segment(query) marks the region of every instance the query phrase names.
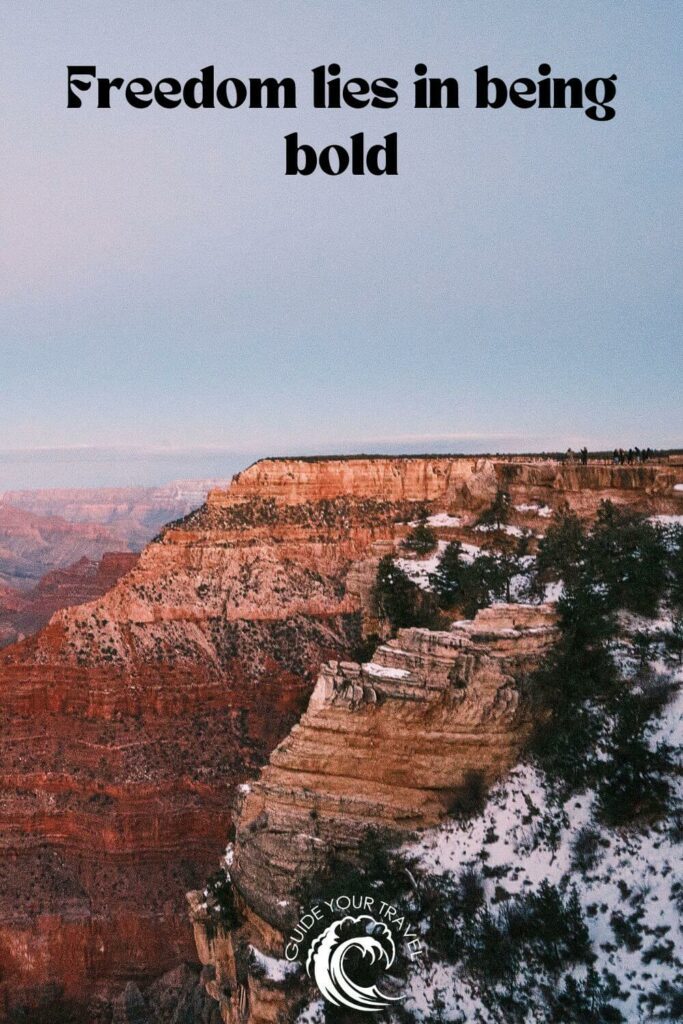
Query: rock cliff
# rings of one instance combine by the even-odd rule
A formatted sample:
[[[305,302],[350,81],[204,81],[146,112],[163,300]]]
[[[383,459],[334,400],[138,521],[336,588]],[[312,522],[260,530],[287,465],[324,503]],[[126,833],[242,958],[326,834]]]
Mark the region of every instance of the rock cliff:
[[[118,540],[118,546],[125,545],[138,550],[154,536],[165,523],[183,516],[202,504],[209,490],[220,482],[208,480],[177,481],[161,487],[117,487],[56,489],[40,489],[7,491],[0,495],[0,502],[29,513],[45,517],[57,517],[73,524],[84,523],[107,527]]]
[[[40,634],[5,649],[0,656],[0,848],[0,1008],[40,1001],[50,985],[67,1000],[87,1001],[129,980],[140,982],[196,955],[184,905],[186,891],[209,873],[226,843],[234,787],[255,771],[300,714],[323,660],[350,656],[360,637],[360,598],[344,586],[348,568],[376,542],[392,540],[398,520],[413,516],[416,503],[347,498],[294,505],[247,497],[237,489],[234,500],[212,501],[169,529],[144,551],[136,567],[100,600],[58,612]]]
[[[601,501],[607,498],[618,503],[634,504],[645,510],[667,512],[683,507],[683,492],[674,490],[683,476],[683,466],[673,463],[656,463],[628,465],[560,463],[551,459],[538,459],[452,456],[374,457],[359,456],[340,459],[264,459],[237,475],[230,492],[212,491],[209,500],[218,506],[224,500],[233,501],[236,493],[294,504],[314,500],[331,499],[347,494],[390,501],[411,500],[451,504],[459,510],[476,509],[490,500],[498,487],[509,491],[514,501],[535,501],[553,508],[565,500],[580,513],[593,514]]]
[[[120,550],[121,542],[114,531],[105,526],[91,523],[70,523],[61,517],[39,515],[0,502],[0,582],[21,589],[28,589],[36,585],[45,574],[57,568],[65,568],[84,557],[95,560],[100,559],[106,552]]]
[[[371,662],[364,664],[330,662],[322,668],[306,713],[272,754],[256,781],[244,787],[229,872],[244,923],[230,932],[212,933],[200,893],[189,894],[199,953],[213,970],[209,991],[218,999],[225,1022],[249,1021],[257,1024],[286,1019],[296,987],[279,985],[243,969],[246,947],[268,957],[282,958],[285,936],[299,918],[298,887],[316,877],[331,852],[352,854],[370,827],[395,835],[434,824],[469,795],[479,782],[486,786],[514,763],[533,720],[521,693],[523,681],[556,635],[554,610],[548,606],[509,605],[486,609],[472,621],[457,622],[449,631],[406,629],[376,651]]]
[[[660,511],[675,511],[683,469],[639,467],[625,475],[603,466],[594,475],[536,463],[517,471],[517,464],[463,458],[263,460],[237,476],[230,487],[212,490],[205,505],[166,529],[110,591],[89,604],[59,611],[39,634],[0,652],[0,1009],[62,996],[86,1004],[132,982],[140,985],[195,954],[184,893],[200,883],[215,866],[230,829],[235,788],[254,776],[302,713],[322,664],[329,662],[308,712],[256,785],[241,818],[237,877],[246,902],[252,898],[273,841],[272,831],[248,828],[272,802],[272,821],[281,821],[303,866],[309,849],[298,837],[313,809],[322,829],[341,819],[352,840],[368,819],[407,829],[436,819],[457,795],[469,770],[491,777],[513,758],[528,725],[510,680],[548,631],[513,623],[510,635],[490,622],[491,639],[484,640],[486,620],[436,637],[414,632],[382,647],[372,668],[353,666],[378,556],[393,548],[419,510],[472,518],[505,481],[518,501],[573,502],[585,510],[605,495]],[[335,741],[340,729],[351,737],[372,787],[349,801],[344,779],[354,779],[355,754],[343,761]],[[388,728],[403,747],[403,758],[370,754]],[[258,906],[259,927],[272,930],[280,921],[269,902]],[[286,892],[287,859],[280,852],[272,887]],[[445,751],[441,775],[432,753],[439,736]],[[310,774],[321,809],[300,788]],[[415,755],[411,772],[405,772],[405,758]]]
[[[117,581],[135,565],[139,555],[132,552],[108,552],[98,561],[83,557],[74,564],[63,569],[55,569],[45,575],[33,589],[23,593],[8,587],[0,589],[0,647],[32,634],[45,625],[56,611],[92,600],[102,595],[114,586]]]

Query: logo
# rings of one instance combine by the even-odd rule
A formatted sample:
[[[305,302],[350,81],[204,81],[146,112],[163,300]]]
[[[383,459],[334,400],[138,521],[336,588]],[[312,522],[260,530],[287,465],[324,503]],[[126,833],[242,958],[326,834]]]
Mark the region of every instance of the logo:
[[[286,959],[303,961],[307,973],[326,1001],[333,1005],[367,1013],[376,1013],[403,999],[402,995],[394,995],[387,991],[387,986],[395,988],[397,980],[393,975],[387,976],[391,968],[399,966],[399,961],[416,960],[425,951],[420,937],[403,913],[393,905],[369,896],[343,895],[331,900],[322,900],[303,913],[288,940],[285,950]]]

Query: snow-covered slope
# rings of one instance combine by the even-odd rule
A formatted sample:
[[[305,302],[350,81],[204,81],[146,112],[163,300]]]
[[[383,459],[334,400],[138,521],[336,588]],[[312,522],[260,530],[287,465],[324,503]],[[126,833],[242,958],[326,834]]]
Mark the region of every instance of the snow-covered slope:
[[[406,850],[429,876],[456,877],[465,869],[473,869],[482,875],[486,906],[493,908],[518,895],[536,892],[545,879],[565,894],[575,888],[583,910],[595,957],[594,968],[612,995],[609,1001],[627,1022],[674,1021],[683,1013],[683,971],[680,958],[683,945],[680,925],[683,894],[683,830],[678,812],[683,786],[677,779],[671,813],[662,822],[640,830],[609,830],[596,822],[593,811],[594,793],[588,792],[572,798],[560,807],[554,805],[542,775],[529,765],[520,765],[492,791],[483,814],[467,823],[453,822],[423,834],[418,842]],[[458,964],[446,964],[436,956],[425,970],[412,976],[406,1005],[419,1021],[503,1022],[504,1018],[482,998],[481,989]],[[652,739],[680,745],[683,710],[683,690],[679,689],[653,729]],[[532,976],[522,968],[519,976],[529,998],[529,1024],[549,1020],[544,1010],[543,977]],[[578,979],[586,976],[586,966],[573,969]]]

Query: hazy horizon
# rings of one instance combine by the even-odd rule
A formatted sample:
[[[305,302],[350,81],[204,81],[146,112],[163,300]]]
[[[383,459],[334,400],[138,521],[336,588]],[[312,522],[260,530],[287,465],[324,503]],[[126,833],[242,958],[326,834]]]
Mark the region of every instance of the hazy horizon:
[[[314,449],[294,446],[290,449],[271,449],[260,451],[238,451],[227,448],[213,448],[181,450],[130,448],[113,449],[89,447],[0,450],[0,501],[4,491],[45,489],[163,486],[178,481],[206,480],[227,481],[237,472],[264,458],[371,455],[406,456],[433,455],[523,454],[562,453],[569,447],[578,450],[581,440],[564,438],[561,444],[539,444],[526,447],[521,444],[524,438],[433,438],[405,439],[391,443],[370,439],[366,444],[333,446]],[[593,451],[609,451],[615,446],[628,447],[630,442],[590,446]],[[662,449],[680,448],[672,445]]]

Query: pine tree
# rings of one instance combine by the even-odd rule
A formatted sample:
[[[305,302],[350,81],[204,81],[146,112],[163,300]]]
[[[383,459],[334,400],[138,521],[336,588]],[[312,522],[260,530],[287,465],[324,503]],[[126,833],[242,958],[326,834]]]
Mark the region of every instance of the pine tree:
[[[462,597],[468,566],[462,559],[462,546],[460,542],[454,541],[447,545],[440,558],[435,572],[429,575],[430,584],[435,592],[440,608],[451,609],[457,605]]]
[[[511,499],[509,493],[499,489],[496,494],[492,503],[482,514],[478,522],[478,525],[490,527],[500,530],[509,521],[511,510]]]
[[[402,547],[419,555],[427,554],[437,546],[437,537],[435,531],[426,523],[420,521],[409,533],[404,540]]]
[[[535,571],[538,579],[543,583],[562,579],[569,587],[576,584],[582,572],[586,556],[586,534],[580,519],[565,505],[556,514],[553,522],[540,542],[537,553]]]

